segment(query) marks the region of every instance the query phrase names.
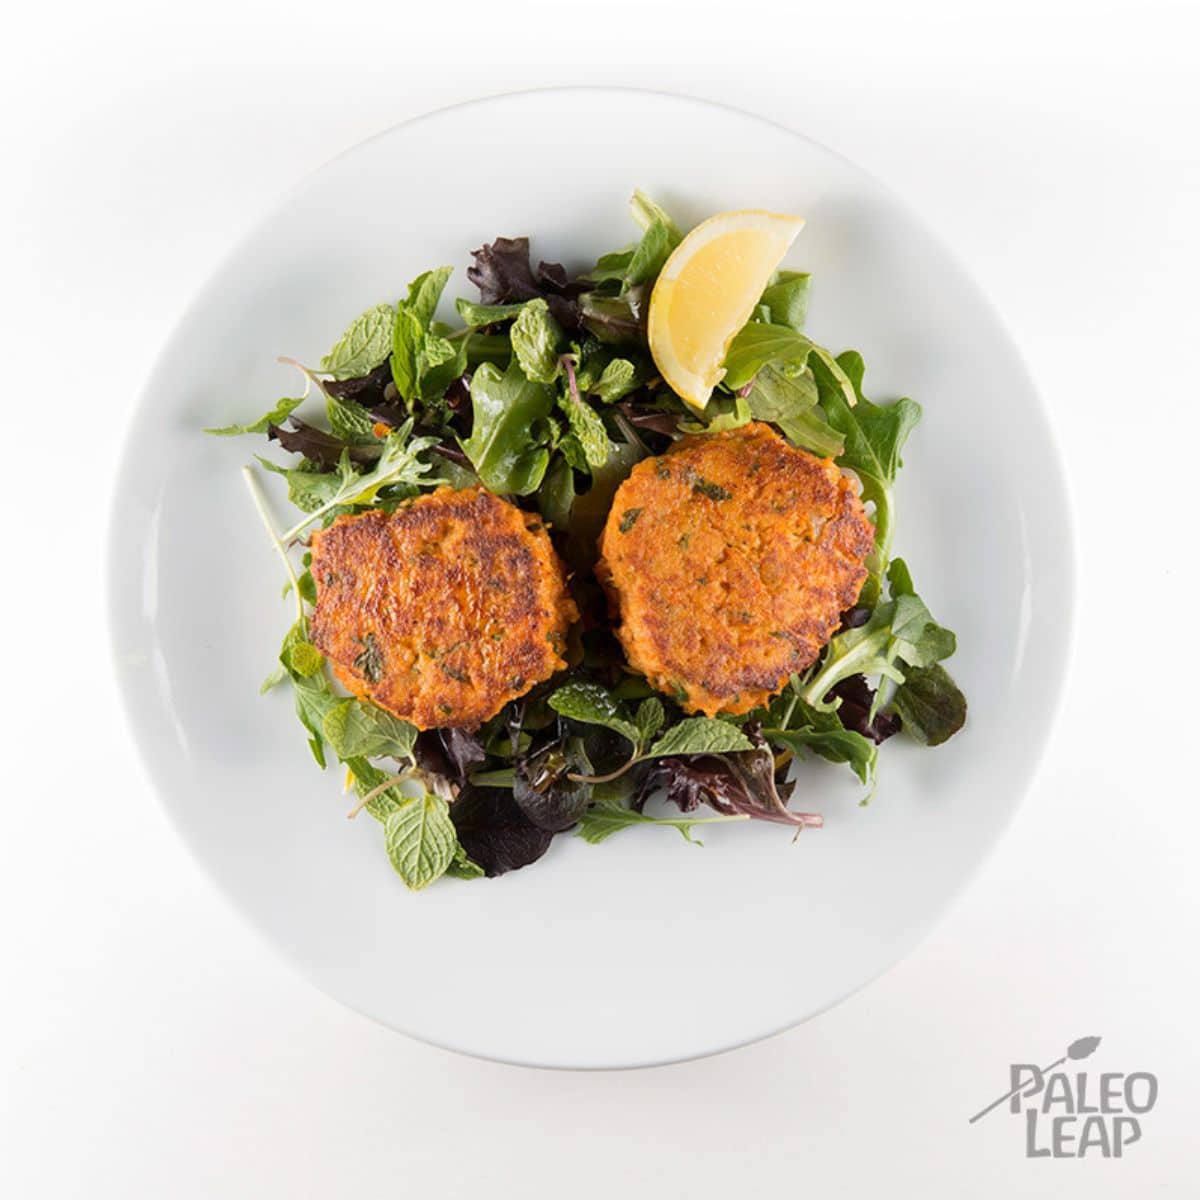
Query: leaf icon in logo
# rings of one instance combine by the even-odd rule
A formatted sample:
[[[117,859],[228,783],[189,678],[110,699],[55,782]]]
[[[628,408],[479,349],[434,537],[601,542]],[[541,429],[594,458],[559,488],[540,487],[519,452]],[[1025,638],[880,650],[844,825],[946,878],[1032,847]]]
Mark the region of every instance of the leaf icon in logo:
[[[1067,1053],[1070,1059],[1077,1060],[1090,1056],[1100,1044],[1101,1037],[1091,1036],[1078,1039],[1069,1045]]]

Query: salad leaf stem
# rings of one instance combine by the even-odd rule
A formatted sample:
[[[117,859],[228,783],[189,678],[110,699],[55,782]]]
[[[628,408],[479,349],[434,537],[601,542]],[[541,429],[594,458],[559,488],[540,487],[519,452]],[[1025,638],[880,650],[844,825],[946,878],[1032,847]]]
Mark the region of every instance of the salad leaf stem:
[[[243,478],[262,523],[275,550],[284,566],[290,582],[290,590],[295,598],[299,625],[307,636],[307,623],[303,598],[296,572],[288,556],[285,543],[291,537],[282,539],[276,532],[272,521],[267,511],[265,498],[251,467],[247,465],[242,468]]]

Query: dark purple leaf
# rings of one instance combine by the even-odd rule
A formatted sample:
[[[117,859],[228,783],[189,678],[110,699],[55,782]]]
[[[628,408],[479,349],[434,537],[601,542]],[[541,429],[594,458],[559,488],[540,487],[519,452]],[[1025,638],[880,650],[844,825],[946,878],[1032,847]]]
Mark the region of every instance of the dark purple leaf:
[[[591,765],[577,752],[573,752],[569,743],[556,742],[537,753],[517,762],[513,787],[513,800],[529,820],[540,828],[553,832],[560,832],[575,824],[583,815],[591,801],[592,790],[590,784],[573,781],[568,777],[568,773],[588,773]]]
[[[418,765],[422,770],[449,780],[461,786],[465,784],[471,767],[484,761],[487,756],[485,748],[473,734],[457,728],[443,728],[419,733],[414,746],[414,755]]]
[[[497,788],[480,788],[468,785],[450,805],[450,813],[461,845],[470,858],[481,866],[488,877],[494,877],[530,864],[544,855],[555,834],[538,828],[522,813],[508,790]]]
[[[501,238],[472,252],[475,262],[467,271],[467,278],[480,289],[481,303],[488,305],[522,302],[539,297],[545,299],[554,317],[565,328],[573,330],[580,328],[581,320],[579,305],[569,293],[574,290],[568,283],[566,272],[560,264],[542,262],[534,271],[530,263],[528,238]]]
[[[858,733],[878,744],[899,732],[901,727],[901,720],[895,713],[881,711],[870,719],[870,709],[876,695],[863,675],[854,675],[841,681],[826,695],[825,700],[841,699],[841,703],[835,713],[845,728]]]
[[[675,803],[683,812],[692,812],[702,803],[724,815],[744,814],[752,818],[801,827],[818,827],[824,822],[819,814],[794,812],[786,804],[794,785],[779,778],[770,749],[758,749],[726,754],[700,755],[657,760],[639,781],[632,806],[640,812],[652,792],[663,788],[667,802]]]
[[[336,381],[327,379],[321,384],[326,393],[339,399],[351,399],[368,408],[388,403],[387,391],[392,382],[390,358],[365,376]]]
[[[307,459],[329,470],[336,470],[343,451],[348,452],[351,461],[364,465],[370,465],[378,461],[382,448],[379,444],[353,445],[325,431],[316,428],[293,416],[289,418],[290,428],[271,424],[268,428],[268,438],[277,441],[287,451],[301,455]]]

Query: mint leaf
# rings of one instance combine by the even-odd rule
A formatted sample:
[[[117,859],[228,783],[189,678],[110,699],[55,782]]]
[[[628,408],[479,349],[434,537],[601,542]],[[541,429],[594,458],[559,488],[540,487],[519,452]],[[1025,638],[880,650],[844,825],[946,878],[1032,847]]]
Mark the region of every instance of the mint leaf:
[[[752,321],[736,334],[725,356],[723,384],[732,390],[738,390],[751,381],[761,369],[769,365],[786,363],[794,368],[804,366],[813,348],[812,342],[792,328],[782,325]]]
[[[639,745],[647,745],[661,728],[665,720],[665,711],[662,702],[656,697],[649,697],[641,702],[636,712],[635,719],[639,734]]]
[[[527,378],[532,381],[547,384],[554,381],[560,370],[558,346],[563,336],[561,327],[551,314],[547,302],[538,297],[524,304],[510,331],[513,351]]]
[[[604,423],[591,406],[567,389],[560,396],[558,402],[560,409],[565,413],[571,430],[581,447],[586,466],[590,471],[603,467],[607,461],[609,452],[609,442]]]
[[[612,403],[621,399],[636,389],[641,382],[638,370],[631,361],[621,358],[613,358],[605,367],[596,381],[585,387],[581,384],[582,390],[604,403]]]
[[[702,716],[697,716],[684,719],[669,729],[647,750],[646,757],[664,757],[676,755],[719,753],[753,750],[753,745],[740,728],[726,721]]]
[[[711,824],[748,819],[745,814],[739,814],[702,818],[657,818],[629,809],[614,801],[602,800],[593,803],[580,819],[575,834],[591,844],[598,844],[620,830],[639,825],[655,825],[676,828],[686,841],[699,845],[704,844],[692,836],[692,829],[697,825]]]
[[[424,341],[425,330],[415,312],[401,305],[396,311],[393,332],[391,367],[396,388],[402,398],[410,403],[418,396],[420,377],[420,356]]]
[[[367,409],[353,400],[345,399],[330,395],[327,399],[326,409],[331,431],[338,438],[352,444],[362,444],[371,443],[377,440],[374,433],[375,420]]]
[[[624,706],[599,684],[586,681],[573,681],[560,687],[546,701],[554,711],[569,718],[583,723],[602,726],[620,734],[637,747],[641,741],[639,726],[630,719]]]
[[[343,760],[354,757],[366,758],[388,756],[402,759],[411,757],[417,734],[415,727],[374,705],[355,699],[347,699],[331,708],[325,715],[322,722],[323,733],[337,755]]]
[[[769,320],[773,324],[787,326],[798,332],[802,332],[806,320],[811,281],[810,274],[785,270],[778,272],[774,281],[764,291],[760,301],[767,309]]]
[[[447,802],[439,796],[425,795],[403,799],[386,816],[384,822],[385,848],[393,867],[410,890],[421,890],[445,873],[453,860],[458,843]]]
[[[415,315],[422,327],[427,329],[431,323],[442,293],[453,271],[453,267],[446,266],[424,272],[410,283],[405,306]]]
[[[304,397],[298,398],[283,398],[267,413],[254,422],[242,425],[234,424],[223,427],[204,429],[206,433],[218,436],[237,436],[247,434],[258,434],[266,432],[271,424],[279,425],[298,407],[303,403]]]
[[[283,652],[283,661],[287,669],[305,679],[316,675],[324,665],[324,657],[316,647],[307,641],[297,640]]]
[[[382,304],[369,309],[354,320],[330,352],[321,359],[321,369],[337,380],[360,377],[369,373],[384,362],[392,348],[392,329],[395,313],[390,305]]]
[[[495,493],[525,495],[535,491],[543,478],[549,461],[549,451],[533,433],[535,423],[548,416],[553,405],[553,392],[549,387],[527,380],[518,363],[512,362],[503,375],[494,364],[484,363],[473,373],[470,388],[473,410],[472,436],[460,443],[484,485]]]

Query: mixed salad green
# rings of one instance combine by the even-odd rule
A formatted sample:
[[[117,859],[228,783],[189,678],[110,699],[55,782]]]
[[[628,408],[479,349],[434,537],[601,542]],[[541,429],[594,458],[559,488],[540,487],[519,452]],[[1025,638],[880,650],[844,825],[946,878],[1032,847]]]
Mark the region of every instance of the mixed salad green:
[[[880,743],[898,732],[935,747],[963,727],[967,702],[942,664],[955,650],[955,636],[936,622],[916,592],[907,565],[891,555],[895,481],[904,444],[922,412],[911,399],[876,405],[863,392],[864,360],[853,350],[835,356],[803,334],[810,289],[808,274],[780,270],[727,353],[725,378],[702,415],[688,408],[659,378],[647,347],[644,316],[653,282],[682,233],[661,208],[638,192],[631,203],[640,238],[574,278],[558,263],[532,262],[527,238],[501,238],[475,251],[467,273],[480,298],[456,300],[457,323],[437,318],[450,266],[421,273],[398,302],[378,304],[357,317],[316,368],[293,363],[307,380],[303,395],[283,399],[255,422],[207,431],[218,435],[261,434],[292,457],[285,464],[261,456],[244,474],[282,564],[295,614],[264,690],[288,687],[317,765],[342,762],[363,809],[382,824],[386,854],[407,886],[417,890],[441,876],[494,876],[532,863],[567,829],[594,843],[630,826],[671,826],[691,842],[706,823],[756,818],[800,828],[821,824],[820,815],[792,809],[792,761],[810,755],[848,766],[871,796]],[[820,659],[765,706],[741,717],[689,716],[630,669],[613,634],[606,601],[593,575],[597,541],[615,490],[641,458],[662,452],[681,435],[733,429],[752,420],[769,422],[791,443],[855,473],[877,529],[867,583]],[[542,516],[572,574],[571,590],[584,618],[572,635],[568,670],[513,702],[479,729],[418,730],[383,709],[339,690],[308,633],[316,596],[306,538],[341,514],[390,509],[425,490],[478,484]],[[258,484],[263,471],[280,478],[298,515],[280,532]],[[323,422],[302,408],[314,389],[323,401]]]

